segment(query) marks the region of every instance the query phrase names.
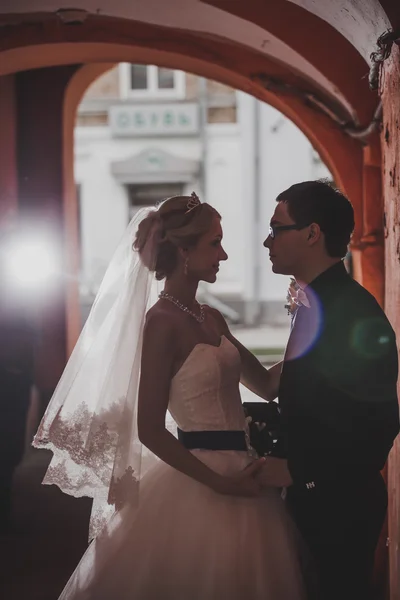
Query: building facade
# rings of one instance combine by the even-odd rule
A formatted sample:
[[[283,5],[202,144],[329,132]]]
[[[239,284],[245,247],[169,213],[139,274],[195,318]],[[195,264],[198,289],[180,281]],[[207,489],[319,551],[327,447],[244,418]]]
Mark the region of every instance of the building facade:
[[[275,109],[227,86],[191,74],[152,65],[136,65],[121,63],[108,71],[89,87],[78,109],[75,132],[75,178],[78,192],[80,247],[80,293],[82,321],[85,320],[113,251],[131,218],[140,207],[152,205],[164,197],[195,191],[201,199],[215,206],[223,217],[224,245],[230,259],[222,264],[216,284],[201,286],[200,293],[204,301],[220,309],[229,320],[249,325],[263,322],[276,325],[287,319],[284,307],[288,278],[273,274],[263,242],[278,193],[297,181],[331,176],[307,139],[294,124]]]

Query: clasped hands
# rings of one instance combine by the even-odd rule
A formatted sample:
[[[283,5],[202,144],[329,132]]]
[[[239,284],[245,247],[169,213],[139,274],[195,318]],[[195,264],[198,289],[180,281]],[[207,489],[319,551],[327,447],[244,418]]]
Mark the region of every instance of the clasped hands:
[[[262,459],[258,459],[263,462],[256,474],[256,478],[263,488],[268,487],[275,487],[282,488],[291,486],[293,482],[290,472],[289,472],[287,460],[283,458],[270,457],[266,457]]]
[[[245,496],[257,496],[262,494],[263,489],[270,487],[274,487],[281,488],[290,486],[293,482],[288,467],[286,459],[271,457],[264,457],[254,461],[243,470],[235,475],[228,477],[223,477],[219,482],[215,489],[220,493],[228,495]]]

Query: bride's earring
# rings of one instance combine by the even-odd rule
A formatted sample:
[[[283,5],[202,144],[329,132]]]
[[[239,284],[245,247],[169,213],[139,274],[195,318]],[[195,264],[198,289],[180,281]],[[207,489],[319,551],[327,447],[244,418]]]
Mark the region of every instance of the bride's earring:
[[[187,276],[188,274],[188,266],[189,260],[187,257],[184,264],[184,275]]]

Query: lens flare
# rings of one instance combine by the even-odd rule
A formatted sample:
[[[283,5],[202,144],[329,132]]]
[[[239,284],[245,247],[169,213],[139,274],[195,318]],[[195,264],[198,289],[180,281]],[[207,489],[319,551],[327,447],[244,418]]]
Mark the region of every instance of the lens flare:
[[[57,268],[56,261],[51,253],[51,246],[44,241],[39,240],[25,241],[21,240],[10,245],[5,254],[5,270],[7,275],[7,279],[15,286],[26,288],[36,288],[41,286],[52,278],[56,273]]]
[[[305,290],[309,306],[303,304],[296,312],[293,318],[293,326],[294,330],[289,339],[285,357],[285,360],[295,360],[305,355],[312,349],[319,338],[323,324],[324,316],[320,299],[317,295],[310,287]]]
[[[390,339],[387,333],[387,325],[383,318],[377,317],[373,318],[360,319],[355,325],[351,333],[350,342],[354,354],[361,358],[370,359],[375,359],[384,357],[390,351]]]

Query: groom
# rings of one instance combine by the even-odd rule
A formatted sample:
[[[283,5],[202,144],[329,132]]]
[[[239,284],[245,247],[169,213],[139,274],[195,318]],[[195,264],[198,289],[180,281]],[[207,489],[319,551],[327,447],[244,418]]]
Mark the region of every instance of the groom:
[[[269,252],[274,273],[293,275],[301,291],[293,301],[292,328],[285,355],[281,377],[279,395],[282,424],[282,443],[287,459],[267,458],[262,477],[265,484],[288,488],[286,499],[298,527],[310,551],[318,581],[317,600],[368,600],[371,596],[371,579],[375,550],[387,508],[387,490],[380,473],[399,429],[399,413],[396,387],[398,372],[398,359],[395,335],[383,311],[370,293],[351,278],[343,263],[354,226],[354,215],[352,205],[341,193],[323,181],[309,181],[294,185],[279,195],[265,246]]]

